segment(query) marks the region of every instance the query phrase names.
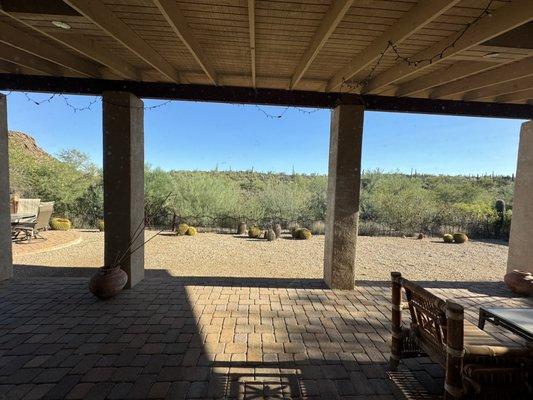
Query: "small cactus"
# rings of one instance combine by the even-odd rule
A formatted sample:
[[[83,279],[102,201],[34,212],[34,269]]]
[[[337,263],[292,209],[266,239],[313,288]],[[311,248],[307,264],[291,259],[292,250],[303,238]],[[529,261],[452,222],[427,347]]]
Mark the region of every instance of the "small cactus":
[[[312,232],[308,229],[304,228],[300,228],[296,230],[294,238],[302,240],[307,240],[311,238],[312,236]]]
[[[105,228],[105,224],[103,219],[98,219],[96,223],[96,225],[97,229],[101,232],[103,232]]]
[[[291,236],[296,239],[298,238],[298,232],[300,228],[297,226],[295,226],[291,228]]]
[[[189,225],[184,223],[180,223],[177,229],[177,234],[180,235],[185,235],[187,232],[189,228]]]
[[[273,229],[275,233],[277,239],[278,238],[281,236],[282,230],[281,225],[278,223],[274,225],[274,229]]]
[[[272,229],[268,229],[270,230],[266,231],[266,238],[268,241],[272,241],[276,240],[278,236],[277,236],[275,231]]]
[[[248,234],[249,238],[254,238],[256,239],[260,237],[262,233],[262,230],[259,228],[255,226],[252,227],[248,229]]]
[[[445,243],[453,243],[454,239],[453,235],[451,234],[444,234],[442,238]]]
[[[245,222],[241,222],[238,227],[237,232],[240,236],[241,235],[245,234],[247,230],[247,226]]]
[[[187,232],[186,230],[186,235],[191,236],[195,236],[197,233],[197,229],[193,227],[188,227]]]
[[[311,226],[311,231],[313,235],[321,235],[325,234],[325,223],[322,221],[314,221]]]
[[[424,233],[419,233],[417,237],[417,239],[418,239],[420,240],[425,238],[426,237]]]
[[[498,214],[501,215],[505,214],[506,210],[506,204],[504,200],[500,199],[497,199],[495,203],[495,208]]]
[[[63,218],[52,218],[49,223],[50,227],[52,230],[56,230],[67,231],[71,229],[71,222],[69,219]]]
[[[468,241],[468,238],[466,234],[462,233],[455,233],[453,236],[454,242],[460,244],[464,243]]]

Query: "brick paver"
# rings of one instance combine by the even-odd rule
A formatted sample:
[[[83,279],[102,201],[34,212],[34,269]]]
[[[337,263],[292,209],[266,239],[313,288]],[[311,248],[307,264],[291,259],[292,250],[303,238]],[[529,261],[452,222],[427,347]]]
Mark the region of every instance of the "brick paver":
[[[44,231],[39,234],[45,239],[37,238],[29,241],[25,240],[20,240],[13,243],[12,246],[13,255],[18,256],[60,249],[80,242],[81,238],[81,233],[75,230],[71,230],[69,231]]]
[[[137,286],[108,301],[99,301],[88,293],[86,278],[38,278],[27,281],[13,280],[0,283],[0,398],[67,398],[71,399],[182,398],[366,398],[385,399],[434,395],[442,393],[442,369],[425,358],[405,360],[400,373],[390,375],[387,369],[390,334],[390,310],[388,282],[360,282],[355,291],[347,292],[326,290],[320,281],[201,278],[148,278]],[[454,298],[466,305],[468,318],[475,322],[479,305],[533,306],[530,300],[511,297],[501,283],[462,283],[428,282],[426,286],[443,297]],[[487,324],[487,330],[504,340],[518,340],[513,335]]]

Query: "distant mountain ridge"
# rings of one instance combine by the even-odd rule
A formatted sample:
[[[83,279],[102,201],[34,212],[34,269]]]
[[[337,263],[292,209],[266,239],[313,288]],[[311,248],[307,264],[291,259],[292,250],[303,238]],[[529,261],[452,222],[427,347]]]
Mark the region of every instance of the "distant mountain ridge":
[[[26,154],[32,158],[43,161],[46,160],[51,160],[55,158],[38,146],[35,139],[31,136],[23,132],[17,131],[9,131],[8,137],[10,148],[14,148],[19,150]]]

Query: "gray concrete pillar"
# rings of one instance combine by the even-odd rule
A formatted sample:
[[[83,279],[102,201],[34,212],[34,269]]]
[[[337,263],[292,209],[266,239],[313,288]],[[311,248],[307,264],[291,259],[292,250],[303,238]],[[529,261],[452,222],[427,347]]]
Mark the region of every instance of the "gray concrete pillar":
[[[518,154],[518,158],[513,203],[513,209],[508,256],[507,271],[518,270],[528,271],[533,273],[533,121],[528,121],[521,126]]]
[[[7,108],[7,100],[5,95],[0,94],[0,281],[11,278],[13,275],[12,252],[11,235],[10,202],[8,147]]]
[[[355,272],[355,262],[358,216],[359,215],[362,137],[364,110],[363,106],[357,105],[340,105],[333,110],[331,120],[328,184],[328,194],[326,224],[324,266],[324,280],[331,289],[354,290]]]
[[[121,92],[104,92],[103,97],[103,149],[105,244],[105,265],[112,265],[123,252],[128,252],[121,263],[121,267],[128,275],[127,288],[131,288],[144,278],[144,248],[142,244],[144,240],[144,131],[143,118],[144,112],[142,100],[129,93]],[[136,231],[141,233],[136,236]],[[132,250],[137,249],[132,255]]]

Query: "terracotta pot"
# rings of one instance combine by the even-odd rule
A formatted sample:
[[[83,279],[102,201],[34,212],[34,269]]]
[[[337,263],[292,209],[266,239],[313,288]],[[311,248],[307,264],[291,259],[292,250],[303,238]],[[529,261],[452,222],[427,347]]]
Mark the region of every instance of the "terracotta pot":
[[[514,270],[504,275],[504,281],[508,288],[515,293],[526,296],[533,296],[533,276],[531,273],[524,271]]]
[[[91,278],[89,285],[90,292],[100,299],[108,299],[118,294],[125,286],[128,278],[126,273],[119,267],[121,266],[111,267],[104,266],[99,268],[98,272]]]

